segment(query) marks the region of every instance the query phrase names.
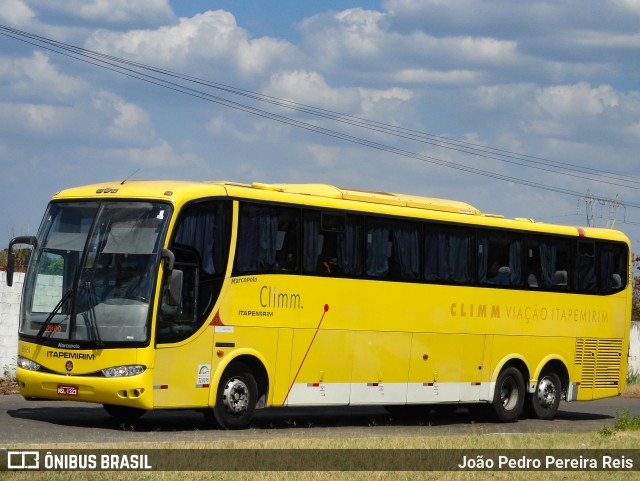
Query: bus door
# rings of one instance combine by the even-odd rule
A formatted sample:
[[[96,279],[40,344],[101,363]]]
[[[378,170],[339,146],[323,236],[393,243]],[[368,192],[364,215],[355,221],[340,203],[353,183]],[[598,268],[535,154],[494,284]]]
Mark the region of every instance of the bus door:
[[[195,202],[184,207],[177,221],[169,248],[174,257],[174,271],[181,275],[179,296],[171,292],[177,286],[170,286],[168,272],[161,287],[161,298],[157,313],[156,332],[156,357],[154,379],[154,397],[156,407],[207,407],[209,399],[209,388],[212,366],[214,327],[211,322],[227,271],[231,233],[232,202],[224,199],[215,199]]]
[[[156,331],[156,350],[154,368],[154,408],[173,408],[204,407],[208,406],[214,327],[202,321],[199,308],[201,287],[198,263],[185,261],[185,252],[179,252],[174,248],[177,257],[181,262],[176,261],[174,268],[182,272],[182,294],[179,302],[172,301],[165,283],[158,313]]]

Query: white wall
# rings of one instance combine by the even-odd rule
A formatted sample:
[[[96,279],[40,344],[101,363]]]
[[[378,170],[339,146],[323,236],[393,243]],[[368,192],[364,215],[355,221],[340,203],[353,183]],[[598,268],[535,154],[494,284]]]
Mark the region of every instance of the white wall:
[[[15,373],[15,367],[17,352],[17,337],[21,295],[24,278],[24,273],[15,273],[12,287],[6,286],[6,272],[2,271],[0,274],[0,377],[4,377],[5,369],[9,369],[11,373]]]
[[[636,321],[637,322],[632,322],[631,331],[630,345],[629,356],[629,364],[628,373],[640,373],[640,322]]]

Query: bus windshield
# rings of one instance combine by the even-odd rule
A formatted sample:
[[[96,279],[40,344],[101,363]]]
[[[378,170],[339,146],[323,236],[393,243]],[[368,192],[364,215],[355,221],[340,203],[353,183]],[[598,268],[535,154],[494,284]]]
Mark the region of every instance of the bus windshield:
[[[81,202],[53,203],[49,205],[38,235],[38,246],[33,253],[26,278],[20,327],[20,333],[38,340],[81,343],[84,347],[131,343],[145,343],[149,340],[150,307],[164,232],[171,210],[168,204],[147,202],[113,202]]]

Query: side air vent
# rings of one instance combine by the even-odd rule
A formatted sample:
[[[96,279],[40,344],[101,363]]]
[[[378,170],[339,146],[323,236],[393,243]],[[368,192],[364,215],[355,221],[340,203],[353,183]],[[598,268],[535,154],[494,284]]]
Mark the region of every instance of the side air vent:
[[[619,380],[619,375],[622,358],[622,341],[614,339],[606,339],[578,338],[576,342],[576,352],[575,361],[576,365],[582,366],[582,372],[581,387],[594,389],[617,387]]]

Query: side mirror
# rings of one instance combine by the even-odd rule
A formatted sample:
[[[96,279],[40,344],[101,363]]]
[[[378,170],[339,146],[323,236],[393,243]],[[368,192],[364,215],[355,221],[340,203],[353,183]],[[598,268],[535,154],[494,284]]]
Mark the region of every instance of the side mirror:
[[[183,282],[183,270],[174,270],[175,256],[171,250],[167,249],[163,249],[161,253],[161,258],[167,261],[166,271],[167,273],[167,278],[165,296],[165,305],[179,308],[181,305]]]
[[[22,236],[14,238],[10,242],[8,248],[7,262],[6,273],[6,283],[10,288],[13,284],[13,276],[15,268],[15,255],[13,251],[13,246],[16,244],[26,244],[31,245],[35,248],[37,245],[37,238],[33,236]]]
[[[169,278],[167,284],[167,304],[171,306],[180,306],[181,304],[183,283],[183,270],[172,270],[169,275]]]
[[[168,264],[166,268],[170,273],[173,269],[175,261],[175,256],[171,250],[167,249],[162,249],[161,254],[161,258],[167,260]]]

